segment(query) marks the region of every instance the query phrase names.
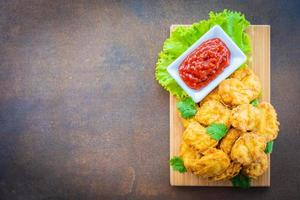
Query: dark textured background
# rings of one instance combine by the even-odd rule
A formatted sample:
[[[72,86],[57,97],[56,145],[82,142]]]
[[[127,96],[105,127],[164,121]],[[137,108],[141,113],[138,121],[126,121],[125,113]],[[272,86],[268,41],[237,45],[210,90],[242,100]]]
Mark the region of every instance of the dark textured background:
[[[299,118],[300,108],[300,68],[299,64],[300,6],[299,1],[210,1],[144,1],[72,1],[44,0],[28,1],[2,0],[0,6],[0,128],[0,199],[8,200],[81,199],[252,199],[299,199],[300,181],[300,122]],[[169,168],[167,162],[169,155],[169,95],[154,81],[154,66],[163,42],[169,35],[169,25],[174,24],[189,24],[200,19],[205,19],[210,10],[218,11],[228,8],[243,12],[253,24],[270,24],[272,28],[272,102],[278,111],[281,124],[281,132],[272,155],[272,164],[271,189],[236,190],[229,188],[174,187],[169,186]]]

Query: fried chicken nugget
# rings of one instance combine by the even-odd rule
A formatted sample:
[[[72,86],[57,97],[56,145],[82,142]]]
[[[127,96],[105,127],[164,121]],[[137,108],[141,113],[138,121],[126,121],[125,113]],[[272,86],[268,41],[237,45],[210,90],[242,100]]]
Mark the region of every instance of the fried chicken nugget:
[[[244,85],[247,91],[248,96],[249,94],[250,101],[255,99],[258,98],[261,92],[262,88],[261,83],[257,75],[255,75],[253,71],[248,67],[244,67],[239,69],[231,75],[231,78],[235,78],[241,81]]]
[[[234,78],[239,80],[241,81],[246,77],[252,75],[253,73],[252,69],[251,69],[247,66],[243,66],[245,67],[242,67],[235,71],[230,77],[230,78]]]
[[[260,121],[259,121],[257,133],[266,137],[267,141],[269,141],[273,140],[277,137],[279,130],[279,123],[277,119],[277,114],[275,110],[271,104],[267,102],[262,102],[258,105],[257,109],[258,108],[260,112]]]
[[[267,170],[268,166],[268,158],[266,154],[263,154],[262,158],[258,161],[260,162],[252,163],[249,165],[244,167],[242,171],[243,173],[244,174],[249,177],[255,179],[259,176],[260,176]]]
[[[239,80],[234,78],[230,78],[221,82],[219,86],[218,93],[220,95],[222,102],[231,107],[234,107],[238,105],[250,103],[252,96],[251,98],[251,94],[248,94],[247,89],[247,87]]]
[[[249,131],[255,130],[257,128],[259,121],[260,117],[260,113],[258,109],[250,104],[244,104],[236,107],[231,111],[230,122],[232,126],[244,132]]]
[[[200,102],[200,106],[204,104],[206,102],[210,100],[215,100],[221,102],[221,98],[218,93],[218,87],[211,92]]]
[[[226,154],[230,155],[231,150],[233,145],[238,138],[242,135],[242,131],[239,130],[234,128],[231,128],[228,132],[225,137],[223,137],[220,143],[220,149],[224,151]]]
[[[204,152],[204,156],[203,156],[198,160],[197,160],[193,173],[204,178],[212,177],[217,176],[221,174],[228,168],[230,164],[230,160],[227,154],[225,153],[221,150],[215,148],[211,148]]]
[[[231,162],[229,166],[224,172],[219,175],[215,176],[209,178],[210,181],[215,181],[228,180],[232,178],[238,174],[239,174],[240,171],[242,167],[243,166],[239,163],[235,162]]]
[[[193,117],[194,118],[187,119],[181,118],[182,124],[184,128],[187,128],[191,122],[197,122],[197,120]]]
[[[191,122],[186,129],[183,134],[183,141],[191,148],[199,152],[200,153],[202,153],[211,147],[215,147],[218,143],[218,141],[211,138],[210,135],[207,134],[206,129],[197,122]]]
[[[215,100],[208,100],[200,106],[195,116],[195,119],[202,124],[206,126],[208,126],[213,123],[223,123],[229,127],[230,125],[229,121],[230,115],[230,110],[225,106],[221,103]]]
[[[181,146],[180,147],[180,154],[179,154],[182,159],[184,163],[184,165],[189,172],[192,172],[194,167],[194,164],[196,160],[201,158],[201,155],[197,152],[189,147],[185,142],[182,142]]]
[[[247,94],[251,97],[249,97],[251,101],[259,97],[260,93],[261,93],[262,89],[261,83],[258,77],[258,76],[253,73],[252,75],[245,77],[242,81],[246,87],[247,89]]]
[[[259,162],[257,161],[261,160],[264,155],[264,151],[266,147],[266,141],[264,137],[253,133],[245,133],[236,141],[232,148],[231,153],[231,158],[232,160],[240,163],[243,165],[249,165],[254,162]]]

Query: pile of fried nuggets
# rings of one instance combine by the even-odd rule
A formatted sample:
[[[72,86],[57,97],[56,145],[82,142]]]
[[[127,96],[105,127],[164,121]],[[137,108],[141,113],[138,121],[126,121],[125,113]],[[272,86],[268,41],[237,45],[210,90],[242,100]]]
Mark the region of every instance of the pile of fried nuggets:
[[[183,134],[183,141],[180,147],[180,156],[183,160],[185,166],[188,171],[203,178],[213,181],[228,180],[235,176],[241,172],[245,175],[251,178],[255,178],[263,174],[268,169],[268,157],[264,151],[266,147],[267,142],[274,140],[277,136],[279,131],[279,125],[276,112],[271,104],[267,102],[262,102],[256,107],[249,103],[259,97],[262,89],[260,81],[250,68],[246,66],[238,70],[227,79],[221,82],[219,86],[200,102],[196,115],[190,119],[182,119],[185,130]],[[219,141],[215,140],[208,135],[206,131],[206,127],[213,123],[222,123],[226,125],[229,130],[225,136]]]

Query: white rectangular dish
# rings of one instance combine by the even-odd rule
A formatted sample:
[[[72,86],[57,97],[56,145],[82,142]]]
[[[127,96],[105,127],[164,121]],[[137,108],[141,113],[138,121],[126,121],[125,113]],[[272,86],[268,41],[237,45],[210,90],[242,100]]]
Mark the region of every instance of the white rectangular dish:
[[[180,56],[172,63],[168,66],[167,71],[190,97],[197,103],[199,102],[206,96],[216,87],[218,86],[220,82],[227,78],[229,76],[238,68],[244,63],[246,62],[247,58],[245,54],[242,51],[235,43],[223,30],[219,25],[215,25],[199,39],[189,48]],[[224,69],[218,76],[207,85],[199,90],[195,90],[188,87],[181,78],[179,74],[179,70],[178,69],[180,65],[188,55],[194,51],[197,47],[207,40],[214,38],[219,38],[228,48],[231,54],[230,57],[230,61],[229,66]]]

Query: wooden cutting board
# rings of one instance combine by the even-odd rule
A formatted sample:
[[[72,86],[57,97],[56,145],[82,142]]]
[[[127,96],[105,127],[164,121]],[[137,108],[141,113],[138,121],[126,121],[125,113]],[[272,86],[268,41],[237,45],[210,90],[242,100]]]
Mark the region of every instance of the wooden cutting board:
[[[263,93],[262,100],[270,102],[270,25],[251,25],[247,30],[250,36],[252,45],[252,58],[248,64],[254,71],[259,77],[262,83]],[[181,121],[178,115],[176,107],[176,98],[170,94],[170,158],[176,155],[179,155],[179,149],[181,142],[182,138],[182,134],[184,130],[182,126]],[[231,186],[231,181],[209,182],[194,175],[190,173],[181,174],[175,171],[170,168],[170,184],[173,186]],[[269,158],[269,167],[267,171],[260,177],[258,179],[251,182],[251,186],[260,187],[270,187],[270,156]],[[171,25],[171,32],[178,25]]]

